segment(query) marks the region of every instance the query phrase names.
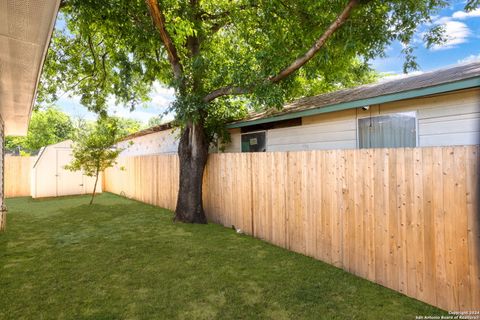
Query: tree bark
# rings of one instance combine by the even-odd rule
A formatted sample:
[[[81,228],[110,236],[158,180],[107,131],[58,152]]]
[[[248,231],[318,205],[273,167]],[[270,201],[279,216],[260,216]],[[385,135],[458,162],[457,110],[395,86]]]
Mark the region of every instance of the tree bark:
[[[96,189],[98,181],[99,175],[99,170],[97,170],[96,174],[96,178],[93,191],[92,194],[92,195],[89,205],[91,205],[92,204],[96,193]]]
[[[178,151],[180,172],[179,181],[179,189],[174,221],[178,221],[190,223],[200,223],[205,224],[207,221],[203,207],[202,194],[203,176],[208,156],[208,142],[206,138],[203,125],[190,122],[186,126],[180,138]]]
[[[6,228],[6,210],[4,210],[3,207],[0,211],[0,232],[4,231]]]
[[[170,35],[167,30],[165,18],[162,10],[159,5],[158,0],[146,0],[146,3],[153,21],[153,22],[159,33],[168,55],[168,58],[173,70],[174,76],[177,81],[181,81],[183,74],[183,67],[180,61],[179,55]]]

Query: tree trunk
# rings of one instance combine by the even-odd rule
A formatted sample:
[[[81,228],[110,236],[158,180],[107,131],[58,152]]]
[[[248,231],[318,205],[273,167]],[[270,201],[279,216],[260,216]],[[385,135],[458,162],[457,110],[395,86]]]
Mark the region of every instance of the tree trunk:
[[[98,181],[99,175],[99,170],[97,170],[96,174],[96,178],[93,191],[91,199],[89,204],[91,205],[93,203],[94,197],[96,193],[96,189]]]
[[[0,210],[0,232],[5,230],[6,228],[6,215],[7,211],[2,208]]]
[[[179,181],[179,189],[174,221],[178,221],[190,223],[208,223],[203,209],[202,194],[203,175],[208,156],[208,143],[205,134],[203,125],[199,124],[189,123],[185,128],[180,138],[178,151],[179,157],[180,174]]]

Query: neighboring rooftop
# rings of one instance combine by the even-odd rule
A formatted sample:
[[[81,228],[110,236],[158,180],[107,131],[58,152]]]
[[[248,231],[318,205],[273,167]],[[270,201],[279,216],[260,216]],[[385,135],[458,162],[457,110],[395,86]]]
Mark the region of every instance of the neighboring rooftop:
[[[122,141],[129,140],[135,138],[143,136],[157,132],[167,130],[172,128],[173,126],[173,122],[170,122],[162,124],[156,126],[141,130],[127,136],[126,136],[119,141]]]
[[[420,74],[394,79],[373,84],[365,85],[310,97],[301,98],[290,103],[281,109],[270,109],[266,111],[252,114],[246,119],[228,125],[229,128],[241,127],[255,124],[271,122],[324,113],[360,107],[369,105],[401,100],[475,87],[480,87],[480,61],[437,70]]]
[[[270,109],[266,111],[252,114],[246,119],[231,123],[226,127],[233,128],[248,126],[255,124],[272,122],[290,119],[317,114],[349,109],[374,104],[396,101],[469,88],[480,87],[480,61],[437,70],[429,72],[387,80],[383,80],[377,83],[365,85],[310,97],[301,98],[288,104],[282,109]],[[172,129],[172,123],[167,123],[137,132],[126,137],[122,140],[126,140],[160,131]]]

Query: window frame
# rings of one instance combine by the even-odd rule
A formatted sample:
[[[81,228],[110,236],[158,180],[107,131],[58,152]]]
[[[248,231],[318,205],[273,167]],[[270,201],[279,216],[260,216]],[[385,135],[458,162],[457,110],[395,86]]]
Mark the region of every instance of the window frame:
[[[265,151],[262,152],[267,152],[268,140],[268,130],[258,130],[256,131],[247,132],[243,133],[240,133],[240,153],[252,153],[252,151],[243,151],[242,148],[242,137],[245,135],[253,134],[258,133],[264,133],[265,135]]]
[[[388,116],[398,114],[409,114],[414,115],[415,119],[415,147],[420,147],[419,134],[419,125],[418,112],[417,110],[413,110],[397,112],[392,111],[390,112],[384,112],[380,113],[380,111],[376,110],[375,114],[365,114],[360,116],[357,109],[357,115],[355,124],[356,128],[356,145],[357,149],[376,149],[374,148],[360,148],[359,133],[360,128],[359,125],[359,120],[367,118],[373,118],[381,116]],[[411,147],[395,147],[398,148],[413,148]],[[387,146],[382,148],[388,148]],[[372,106],[369,107],[372,108]],[[389,147],[392,148],[394,147]]]

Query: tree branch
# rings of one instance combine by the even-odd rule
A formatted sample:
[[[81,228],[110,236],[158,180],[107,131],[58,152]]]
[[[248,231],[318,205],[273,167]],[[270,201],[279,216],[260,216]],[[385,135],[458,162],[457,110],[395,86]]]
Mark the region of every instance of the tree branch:
[[[230,11],[225,11],[214,14],[203,11],[203,12],[200,13],[200,16],[201,20],[206,21],[210,21],[219,19],[227,17],[228,17],[233,13]],[[241,5],[237,6],[238,11],[239,10],[245,10],[254,8],[258,8],[258,5],[253,3],[254,4],[245,5]]]
[[[221,88],[220,88],[213,91],[204,97],[203,100],[205,102],[210,102],[217,98],[222,96],[233,95],[241,95],[249,93],[251,93],[251,88],[246,88],[235,86],[229,86]]]
[[[228,21],[224,21],[223,23],[217,22],[213,24],[212,25],[210,29],[212,35],[216,33],[221,29],[230,23],[232,22]]]
[[[277,83],[284,79],[299,69],[315,56],[315,55],[324,45],[331,35],[341,27],[348,19],[353,9],[358,5],[360,0],[350,0],[341,13],[339,14],[335,20],[315,42],[313,46],[302,56],[298,58],[276,75],[265,79],[266,82]],[[244,88],[235,86],[228,86],[214,90],[203,98],[204,102],[209,102],[219,97],[229,95],[239,95],[251,92],[254,85],[249,86]]]
[[[97,59],[96,54],[93,47],[93,42],[90,36],[90,35],[87,36],[88,44],[89,48],[93,58],[93,66],[94,74],[96,73]]]
[[[157,0],[145,0],[154,24],[158,31],[161,39],[166,49],[168,56],[169,61],[172,67],[174,78],[178,81],[180,81],[183,75],[183,68],[180,61],[177,51],[173,43],[172,39],[165,26],[165,18],[162,11],[161,11]]]
[[[198,35],[194,34],[187,37],[186,45],[188,50],[190,51],[190,57],[194,57],[198,55],[200,51],[200,40]],[[193,11],[197,10],[199,2],[199,0],[190,0],[190,5]],[[197,18],[198,20],[198,15],[194,15],[194,20],[195,24],[198,23]]]
[[[359,0],[350,0],[349,2],[342,12],[336,19],[327,29],[322,35],[306,53],[302,56],[296,59],[294,62],[284,69],[277,75],[269,78],[272,83],[276,83],[284,79],[294,72],[299,69],[313,57],[323,46],[329,37],[345,23],[354,7],[358,5]]]

